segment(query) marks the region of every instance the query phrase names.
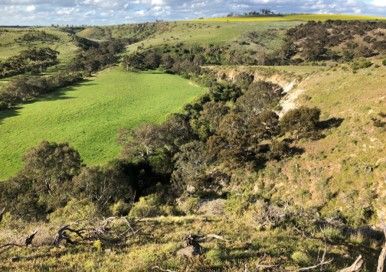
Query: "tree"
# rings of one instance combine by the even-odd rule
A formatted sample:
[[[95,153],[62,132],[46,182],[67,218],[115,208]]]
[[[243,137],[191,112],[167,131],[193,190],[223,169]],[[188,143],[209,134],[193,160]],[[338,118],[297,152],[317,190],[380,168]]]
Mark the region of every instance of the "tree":
[[[215,133],[219,126],[221,119],[229,112],[229,108],[222,102],[214,102],[212,101],[204,104],[203,109],[200,113],[198,118],[191,119],[190,123],[196,134],[199,135],[200,139],[204,140]]]
[[[25,177],[31,180],[34,189],[41,199],[47,206],[49,210],[53,210],[66,204],[69,193],[68,189],[71,187],[71,181],[73,177],[79,174],[82,164],[81,158],[78,152],[65,143],[63,144],[51,143],[44,141],[36,147],[32,149],[23,156],[24,166],[21,172]]]
[[[314,135],[318,131],[318,127],[320,119],[321,112],[319,108],[309,108],[303,106],[297,109],[291,110],[284,115],[280,121],[280,126],[284,133],[287,132],[293,133],[301,137],[310,137]]]
[[[5,208],[5,210],[10,212],[14,216],[29,221],[40,219],[44,219],[47,209],[45,203],[42,203],[39,196],[34,187],[31,179],[22,174],[20,174],[15,177],[10,179],[6,182],[0,183],[0,206]]]
[[[82,168],[80,174],[73,179],[73,195],[79,199],[87,199],[96,204],[100,212],[105,213],[107,212],[110,205],[122,201],[125,203],[130,204],[134,201],[135,195],[135,182],[136,172],[135,174],[132,168],[131,171],[127,172],[125,167],[119,163],[115,163],[106,167],[88,167]]]

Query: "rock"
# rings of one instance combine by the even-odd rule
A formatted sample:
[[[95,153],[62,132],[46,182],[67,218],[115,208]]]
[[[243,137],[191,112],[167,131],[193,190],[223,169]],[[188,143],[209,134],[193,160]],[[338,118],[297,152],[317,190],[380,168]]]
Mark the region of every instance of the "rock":
[[[179,256],[189,258],[193,258],[193,257],[201,255],[200,252],[198,252],[194,246],[188,246],[186,247],[181,249],[176,252],[177,256]]]

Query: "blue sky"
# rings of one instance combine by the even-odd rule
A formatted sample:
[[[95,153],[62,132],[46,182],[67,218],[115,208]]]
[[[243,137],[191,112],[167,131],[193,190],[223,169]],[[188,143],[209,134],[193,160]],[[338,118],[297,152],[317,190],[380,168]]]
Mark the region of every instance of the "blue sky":
[[[386,0],[317,0],[313,1],[307,0],[0,0],[0,25],[31,25],[70,24],[74,25],[89,24],[114,24],[162,20],[173,20],[203,17],[223,16],[231,12],[241,13],[247,11],[257,10],[261,8],[268,8],[277,12],[306,13],[348,13],[378,15],[386,16]]]

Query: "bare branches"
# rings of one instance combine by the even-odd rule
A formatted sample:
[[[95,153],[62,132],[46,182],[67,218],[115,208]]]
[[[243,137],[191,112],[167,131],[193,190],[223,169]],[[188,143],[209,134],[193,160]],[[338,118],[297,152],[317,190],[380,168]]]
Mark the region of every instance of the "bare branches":
[[[226,242],[230,241],[221,236],[214,234],[209,234],[205,236],[204,239],[216,239],[221,240],[225,242]]]
[[[330,263],[334,260],[333,259],[327,260],[325,260],[327,249],[324,249],[323,254],[321,260],[318,264],[312,266],[301,268],[297,271],[307,271],[321,267]]]
[[[358,257],[353,264],[349,267],[345,268],[341,270],[338,271],[340,272],[357,272],[361,271],[362,267],[364,263],[362,256],[363,255],[359,255]]]
[[[83,240],[84,238],[82,234],[83,231],[85,231],[85,229],[78,229],[80,230],[70,228],[70,225],[65,225],[59,229],[54,239],[53,244],[58,247],[63,240],[67,243],[70,244],[75,244],[75,242],[71,240],[71,239],[67,232],[74,233]]]

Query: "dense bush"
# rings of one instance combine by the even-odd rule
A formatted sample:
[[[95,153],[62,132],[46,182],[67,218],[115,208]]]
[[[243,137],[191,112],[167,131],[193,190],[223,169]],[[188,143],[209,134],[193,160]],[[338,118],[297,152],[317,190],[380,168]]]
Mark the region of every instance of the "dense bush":
[[[128,164],[118,161],[112,162],[104,167],[85,167],[82,163],[79,153],[67,144],[60,144],[43,142],[25,154],[24,159],[24,165],[16,177],[0,184],[0,207],[4,207],[14,216],[28,220],[43,219],[48,215],[65,207],[70,200],[91,203],[95,206],[97,214],[104,215],[109,214],[114,211],[118,213],[124,211],[126,207],[130,206],[137,196],[137,190],[140,186],[139,181],[142,167],[134,164]],[[116,206],[120,203],[121,208]]]
[[[69,86],[79,82],[83,80],[83,74],[79,72],[72,73],[70,72],[65,72],[47,76],[20,76],[11,81],[4,89],[0,91],[0,110],[11,108],[17,104],[30,101],[41,95],[55,91],[59,88]]]
[[[43,42],[47,43],[51,42],[52,43],[60,40],[60,38],[55,35],[48,33],[45,31],[31,31],[27,33],[18,38],[16,41],[20,43],[24,43]]]
[[[135,200],[135,191],[136,175],[135,168],[129,169],[132,171],[126,171],[125,166],[119,163],[115,163],[106,167],[85,167],[81,170],[80,174],[73,179],[73,187],[72,192],[73,196],[79,199],[86,199],[95,204],[101,214],[107,214],[110,205],[115,204],[120,202],[130,204]]]
[[[280,125],[284,133],[285,132],[289,132],[294,133],[298,136],[313,136],[317,133],[320,120],[320,116],[321,112],[319,108],[313,108],[301,107],[297,109],[291,110],[284,115],[280,121]]]
[[[6,207],[13,215],[22,217],[28,220],[44,218],[46,214],[56,209],[64,206],[70,198],[72,187],[71,179],[79,173],[82,163],[78,152],[73,149],[66,144],[58,144],[46,142],[42,143],[25,154],[24,159],[24,166],[17,176],[13,178],[8,182],[4,183],[5,190],[1,190],[1,194],[0,205]]]
[[[335,21],[329,20],[325,22],[316,22],[312,21],[297,26],[287,31],[286,39],[281,52],[282,57],[286,60],[290,60],[296,56],[306,61],[316,61],[329,59],[334,60],[341,59],[346,60],[350,60],[355,57],[369,57],[386,52],[385,42],[383,36],[378,34],[377,29],[386,29],[386,24],[383,22],[347,21]],[[358,36],[364,38],[357,39]]]
[[[123,51],[125,47],[125,42],[122,40],[112,40],[105,42],[100,43],[96,43],[86,39],[87,43],[83,42],[85,50],[81,51],[71,63],[68,68],[71,71],[85,71],[89,73],[94,72],[105,67],[114,63],[118,60],[117,54]]]
[[[58,63],[57,55],[60,53],[47,47],[44,48],[34,48],[23,51],[19,54],[4,61],[0,63],[0,77],[7,77],[28,72],[40,72],[44,70],[48,67]]]

